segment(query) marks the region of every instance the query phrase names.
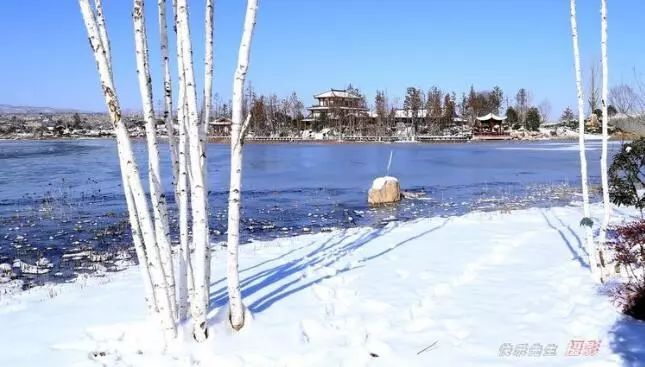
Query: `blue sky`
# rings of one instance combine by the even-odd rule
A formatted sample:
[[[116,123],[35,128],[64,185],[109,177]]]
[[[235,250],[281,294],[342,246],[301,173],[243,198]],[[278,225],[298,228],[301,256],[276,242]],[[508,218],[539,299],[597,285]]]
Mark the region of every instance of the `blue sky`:
[[[416,86],[426,90],[433,85],[459,94],[473,85],[478,89],[489,89],[498,84],[511,98],[521,86],[532,91],[534,105],[547,98],[553,107],[552,117],[557,117],[565,106],[576,104],[570,33],[568,0],[261,0],[248,78],[257,92],[284,95],[296,91],[307,105],[311,103],[313,94],[331,88],[342,88],[350,82],[366,93],[371,104],[376,89],[385,89],[390,97],[402,100],[407,86]],[[77,2],[73,0],[5,1],[0,2],[0,103],[74,108],[104,111],[94,62],[90,53]],[[645,47],[642,42],[645,22],[645,2],[641,0],[608,1],[610,84],[633,80],[633,68],[645,73]],[[140,102],[136,82],[130,0],[103,0],[112,43],[117,88],[123,108],[140,108]],[[244,0],[216,0],[215,41],[215,93],[229,99],[245,7]],[[591,62],[600,63],[600,0],[577,0],[583,64],[587,72]],[[155,1],[148,0],[147,6],[153,73],[157,100],[161,96]],[[196,58],[203,58],[203,0],[189,1]]]

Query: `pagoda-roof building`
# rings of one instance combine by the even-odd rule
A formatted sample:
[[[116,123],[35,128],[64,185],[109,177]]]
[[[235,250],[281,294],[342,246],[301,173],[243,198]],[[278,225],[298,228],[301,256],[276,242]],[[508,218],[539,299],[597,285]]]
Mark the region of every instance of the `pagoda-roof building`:
[[[475,129],[478,134],[503,134],[505,129],[506,116],[499,116],[493,113],[490,113],[483,116],[476,117],[477,122],[475,126]]]
[[[337,120],[348,116],[355,117],[367,117],[367,113],[368,109],[364,107],[361,103],[363,99],[361,96],[346,90],[333,89],[313,96],[319,104],[307,108],[310,112],[309,116],[302,121],[309,122],[324,120]]]

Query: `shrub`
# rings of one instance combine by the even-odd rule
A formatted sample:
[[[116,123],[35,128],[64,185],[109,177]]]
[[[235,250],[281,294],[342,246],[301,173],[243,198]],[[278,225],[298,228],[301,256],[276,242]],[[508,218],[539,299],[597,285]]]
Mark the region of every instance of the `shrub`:
[[[643,189],[645,185],[645,137],[638,140],[624,144],[623,149],[614,158],[608,172],[610,194],[610,198],[613,203],[617,205],[634,206],[640,210],[642,217],[645,206],[645,193],[639,194],[639,190]]]
[[[613,228],[614,237],[610,244],[613,248],[615,252],[615,258],[616,264],[620,266],[627,272],[628,280],[617,288],[614,293],[614,297],[624,313],[640,320],[645,320],[645,219]]]
[[[527,130],[533,131],[537,131],[539,130],[539,126],[541,122],[541,119],[539,111],[536,107],[531,107],[527,112],[525,125],[526,125]]]

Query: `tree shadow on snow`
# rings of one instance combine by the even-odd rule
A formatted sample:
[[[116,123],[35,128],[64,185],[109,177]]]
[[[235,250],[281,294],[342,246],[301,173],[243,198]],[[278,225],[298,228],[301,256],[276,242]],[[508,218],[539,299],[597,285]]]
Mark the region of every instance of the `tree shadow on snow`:
[[[581,266],[585,268],[589,268],[589,263],[584,259],[588,258],[588,254],[579,235],[568,225],[561,220],[557,215],[553,214],[553,216],[559,223],[561,227],[559,228],[554,225],[551,221],[546,214],[544,210],[542,210],[541,213],[547,224],[551,229],[556,230],[568,248],[572,255],[574,260],[578,261]],[[575,240],[577,249],[572,245],[571,241],[566,234],[563,229],[565,227],[570,236]],[[585,256],[582,258],[581,253]]]
[[[245,269],[240,272],[242,277],[240,282],[242,297],[245,298],[273,285],[277,285],[283,280],[313,267],[320,268],[327,268],[344,259],[355,251],[368,245],[374,240],[392,231],[396,226],[389,226],[371,230],[361,235],[356,240],[346,241],[351,236],[346,229],[330,237],[303,256],[283,263],[271,268],[262,270],[254,274],[244,277],[243,274],[262,265],[287,258],[291,254],[312,245],[311,243],[299,247],[277,257]],[[295,293],[299,292],[325,280],[357,268],[363,267],[365,263],[384,255],[414,240],[439,229],[446,225],[449,219],[438,225],[394,244],[389,245],[386,249],[360,259],[339,269],[335,269],[332,274],[327,274],[308,277],[297,276],[257,299],[248,305],[249,310],[256,313],[262,312],[277,302]],[[228,297],[226,285],[211,293],[210,308],[218,308],[228,303]],[[212,285],[225,283],[224,277]]]
[[[625,366],[645,366],[645,343],[642,342],[645,340],[645,322],[639,321],[627,316],[621,316],[617,322],[613,326],[609,334],[609,345],[612,351],[621,357]]]

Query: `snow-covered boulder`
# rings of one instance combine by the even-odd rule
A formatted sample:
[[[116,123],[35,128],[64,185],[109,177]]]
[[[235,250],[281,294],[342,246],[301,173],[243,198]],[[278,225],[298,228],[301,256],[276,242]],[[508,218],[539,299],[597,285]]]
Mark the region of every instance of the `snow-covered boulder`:
[[[375,178],[368,193],[368,204],[374,205],[397,202],[401,200],[401,191],[399,182],[397,178],[389,176]]]
[[[1,265],[0,263],[0,283],[6,283],[10,281],[15,275],[12,270],[12,268],[11,264],[6,263],[2,263]]]

